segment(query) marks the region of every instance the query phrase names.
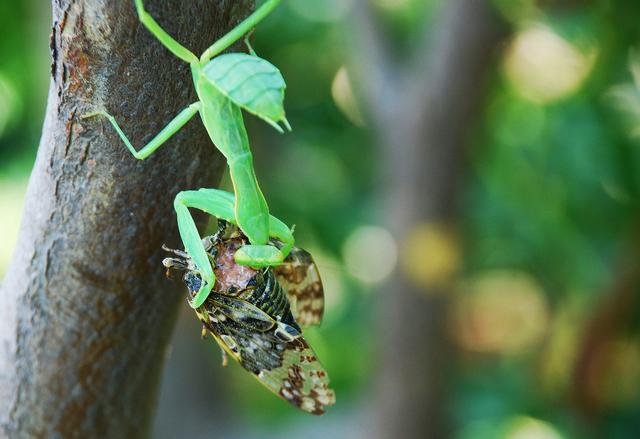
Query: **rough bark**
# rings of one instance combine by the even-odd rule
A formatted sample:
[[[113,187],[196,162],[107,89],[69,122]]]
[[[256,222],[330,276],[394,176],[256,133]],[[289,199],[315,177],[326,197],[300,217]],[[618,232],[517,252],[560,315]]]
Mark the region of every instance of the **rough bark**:
[[[78,116],[101,107],[114,114],[136,146],[145,143],[181,109],[195,100],[188,67],[163,48],[139,23],[131,0],[53,0],[52,78],[40,147],[27,192],[24,215],[15,255],[0,292],[0,437],[73,437],[130,438],[147,436],[166,346],[182,296],[171,291],[161,265],[161,243],[179,244],[171,200],[179,190],[216,186],[224,164],[211,144],[199,120],[195,119],[144,163],[133,158],[104,119],[81,120]],[[249,1],[148,1],[147,8],[173,36],[198,53],[247,15],[254,2]]]
[[[391,45],[378,25],[365,0],[361,0],[359,9],[363,63],[365,94],[375,124],[387,171],[385,183],[389,227],[400,243],[401,255],[410,232],[422,224],[455,226],[466,142],[479,113],[486,77],[496,46],[504,35],[504,29],[486,1],[480,0],[452,0],[444,2],[433,28],[417,46],[412,57],[395,61],[389,52]],[[445,438],[451,434],[448,416],[450,397],[449,374],[455,365],[445,325],[451,283],[417,284],[400,268],[382,294],[378,318],[381,347],[376,393],[375,438]]]

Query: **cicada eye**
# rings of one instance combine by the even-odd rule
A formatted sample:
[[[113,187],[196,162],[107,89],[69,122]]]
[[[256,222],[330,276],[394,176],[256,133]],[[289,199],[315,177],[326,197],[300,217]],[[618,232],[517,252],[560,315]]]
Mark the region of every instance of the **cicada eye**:
[[[192,295],[200,289],[202,281],[194,272],[190,271],[184,275],[183,280],[188,288],[189,291]]]

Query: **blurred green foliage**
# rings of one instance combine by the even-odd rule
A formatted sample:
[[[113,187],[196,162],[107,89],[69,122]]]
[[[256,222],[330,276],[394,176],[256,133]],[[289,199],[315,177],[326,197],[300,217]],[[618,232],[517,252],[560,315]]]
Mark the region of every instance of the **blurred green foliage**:
[[[48,52],[48,39],[49,25],[47,21],[50,11],[34,1],[2,2],[0,6],[0,25],[2,29],[2,38],[0,38],[0,177],[11,172],[16,176],[28,173],[36,151],[45,109],[49,59]]]

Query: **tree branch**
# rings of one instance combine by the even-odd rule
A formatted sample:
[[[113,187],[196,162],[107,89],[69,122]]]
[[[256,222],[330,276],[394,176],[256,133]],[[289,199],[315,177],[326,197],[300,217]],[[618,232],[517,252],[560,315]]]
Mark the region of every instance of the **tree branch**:
[[[178,244],[172,201],[177,191],[216,185],[224,166],[201,125],[194,120],[152,157],[142,163],[133,159],[107,121],[78,119],[85,112],[102,109],[112,112],[138,146],[148,140],[175,114],[195,99],[188,67],[171,56],[138,22],[132,1],[60,0],[53,1],[52,77],[43,132],[27,195],[17,250],[0,293],[0,431],[8,437],[143,437],[148,433],[166,346],[181,296],[170,292],[161,265],[161,243]],[[174,36],[198,54],[249,13],[252,1],[147,1],[149,11]]]
[[[364,86],[375,86],[365,94],[373,115],[386,169],[381,185],[387,193],[388,225],[400,243],[401,258],[413,230],[421,226],[455,228],[459,187],[463,170],[463,157],[467,139],[477,117],[485,87],[483,79],[490,67],[493,53],[504,33],[499,21],[486,0],[448,0],[438,16],[429,38],[424,38],[424,46],[416,49],[415,55],[393,69],[406,73],[400,80],[401,86],[391,94],[384,92],[388,85],[365,79]],[[381,298],[378,317],[381,348],[376,395],[376,419],[373,437],[444,438],[449,436],[448,411],[449,394],[448,379],[453,360],[446,330],[446,318],[451,282],[419,283],[401,268],[393,277]],[[366,36],[371,32],[354,27]],[[374,71],[385,71],[385,67],[376,67]],[[366,66],[362,71],[371,72]],[[434,250],[425,248],[424,253]]]

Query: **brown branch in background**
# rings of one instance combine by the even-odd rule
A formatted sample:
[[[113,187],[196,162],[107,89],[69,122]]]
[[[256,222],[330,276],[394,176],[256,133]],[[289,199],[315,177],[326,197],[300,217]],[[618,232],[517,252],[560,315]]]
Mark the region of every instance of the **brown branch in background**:
[[[37,158],[30,180],[17,248],[0,294],[0,437],[36,437],[131,438],[147,436],[166,346],[181,296],[170,291],[161,266],[163,241],[175,246],[178,242],[172,199],[179,190],[216,185],[224,166],[200,123],[192,122],[156,154],[144,162],[134,160],[106,120],[79,120],[79,115],[101,108],[113,113],[137,146],[149,140],[181,109],[195,100],[188,66],[174,58],[139,24],[132,1],[58,0],[53,2],[52,73],[46,116]],[[178,0],[148,1],[148,9],[171,34],[198,53],[247,15],[253,2],[183,2]]]
[[[387,196],[387,222],[401,244],[400,251],[402,256],[407,236],[420,225],[444,225],[450,228],[455,226],[460,182],[463,170],[463,156],[468,137],[479,115],[486,75],[492,64],[496,48],[505,34],[503,26],[487,2],[479,0],[451,0],[445,2],[423,47],[416,48],[415,55],[395,66],[378,66],[379,61],[394,62],[388,57],[376,57],[372,67],[363,56],[356,68],[361,74],[363,86],[372,88],[363,92],[374,121],[387,170],[382,183]],[[375,437],[444,438],[448,436],[449,375],[454,366],[445,326],[450,287],[448,283],[418,284],[403,271],[398,271],[382,295],[378,320],[382,350],[376,390]],[[367,50],[366,46],[375,46],[385,39],[369,12],[364,26],[353,28],[364,30],[357,38],[365,46],[362,53],[371,54],[378,49]],[[370,8],[368,0],[359,0],[358,12]],[[403,72],[402,76],[390,78],[386,72]]]
[[[615,274],[612,285],[602,296],[586,321],[573,368],[570,396],[575,407],[587,422],[592,423],[611,408],[611,391],[607,387],[618,378],[614,376],[620,372],[615,370],[616,363],[620,362],[612,348],[619,340],[634,340],[629,335],[638,333],[635,329],[637,312],[640,306],[640,297],[637,293],[640,282],[640,261],[638,252],[640,237],[637,231],[633,231],[633,235],[628,241],[628,245],[624,246]]]

